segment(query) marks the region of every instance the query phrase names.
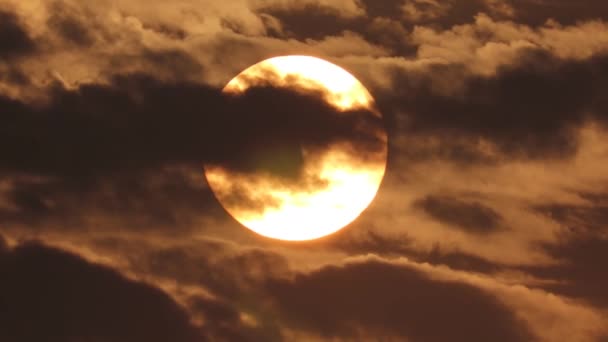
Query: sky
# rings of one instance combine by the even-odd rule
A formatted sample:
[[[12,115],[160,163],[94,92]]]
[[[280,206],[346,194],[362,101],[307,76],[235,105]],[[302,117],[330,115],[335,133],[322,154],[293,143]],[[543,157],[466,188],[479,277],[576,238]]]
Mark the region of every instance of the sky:
[[[0,0],[0,341],[98,342],[301,341],[608,341],[608,42],[608,3],[600,0],[182,0],[171,1],[147,0]],[[264,238],[243,227],[222,208],[206,182],[203,166],[211,163],[250,172],[242,157],[258,151],[255,143],[263,136],[265,146],[296,146],[303,141],[320,146],[349,135],[356,122],[335,119],[334,110],[313,97],[264,86],[238,101],[221,94],[222,87],[247,67],[267,58],[291,54],[317,56],[347,69],[368,88],[382,114],[389,144],[386,174],[375,200],[357,220],[336,234],[313,241],[287,242]],[[284,116],[309,118],[308,113],[318,113],[309,123],[325,128],[301,130]],[[373,141],[356,147],[362,155],[377,148]],[[289,176],[298,169],[294,168],[271,170]]]

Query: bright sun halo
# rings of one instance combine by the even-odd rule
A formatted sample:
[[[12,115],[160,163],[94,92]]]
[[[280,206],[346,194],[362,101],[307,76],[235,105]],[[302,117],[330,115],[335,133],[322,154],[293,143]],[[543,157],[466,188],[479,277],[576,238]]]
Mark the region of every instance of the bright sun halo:
[[[296,190],[284,187],[262,175],[241,175],[216,166],[205,166],[205,174],[212,190],[229,214],[246,227],[263,236],[282,240],[297,241],[316,239],[336,232],[356,219],[367,207],[375,197],[385,172],[387,151],[387,134],[383,131],[377,133],[384,146],[374,162],[358,163],[353,151],[336,146],[329,146],[321,155],[314,158],[306,158],[306,147],[302,146],[304,158],[304,173],[322,180],[325,185],[316,189]],[[283,56],[265,60],[246,69],[226,85],[224,92],[239,94],[253,86],[256,80],[264,80],[276,87],[299,87],[312,90],[320,90],[325,96],[325,100],[340,111],[359,108],[369,109],[372,116],[381,114],[375,109],[373,97],[356,78],[345,70],[325,60],[308,56]],[[271,199],[273,204],[265,206],[262,210],[233,205],[228,199],[236,191],[251,199]]]

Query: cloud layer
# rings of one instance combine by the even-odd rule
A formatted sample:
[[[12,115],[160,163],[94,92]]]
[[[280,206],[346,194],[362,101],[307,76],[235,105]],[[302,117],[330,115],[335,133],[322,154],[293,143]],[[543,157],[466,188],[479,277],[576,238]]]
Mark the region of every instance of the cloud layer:
[[[0,310],[0,339],[8,341],[361,341],[528,341],[600,341],[608,337],[606,278],[608,167],[606,77],[608,73],[608,6],[600,1],[466,0],[462,1],[408,0],[374,1],[328,0],[144,1],[0,0],[0,272],[0,302],[10,310]],[[345,230],[321,240],[301,243],[282,243],[260,238],[237,224],[221,207],[207,186],[202,165],[213,164],[242,173],[267,172],[296,188],[311,183],[301,176],[301,144],[322,148],[334,142],[349,141],[364,161],[378,150],[377,136],[359,127],[387,128],[389,135],[389,164],[382,188],[368,210]],[[349,70],[369,88],[385,118],[370,121],[366,111],[341,114],[315,94],[259,85],[241,96],[222,95],[221,88],[240,71],[264,58],[289,54],[307,54],[322,57]]]

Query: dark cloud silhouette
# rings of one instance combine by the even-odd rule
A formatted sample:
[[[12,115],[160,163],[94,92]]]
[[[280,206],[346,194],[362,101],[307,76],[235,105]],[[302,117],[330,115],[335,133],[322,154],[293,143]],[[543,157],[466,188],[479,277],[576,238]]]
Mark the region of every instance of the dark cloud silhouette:
[[[360,233],[353,229],[350,229],[339,232],[321,245],[327,248],[340,250],[354,256],[359,255],[372,254],[384,257],[398,257],[403,256],[408,258],[417,262],[428,263],[435,265],[446,265],[453,269],[476,272],[487,273],[492,273],[503,269],[503,266],[473,255],[460,251],[447,250],[446,248],[442,248],[439,243],[427,251],[421,250],[416,248],[414,239],[404,234],[393,236],[374,231],[368,231]]]
[[[240,146],[226,141],[221,155],[214,156],[220,164],[230,169],[248,172],[256,171],[268,172],[289,177],[299,176],[302,161],[300,146],[307,146],[313,151],[322,150],[332,143],[342,141],[348,143],[353,149],[365,156],[374,154],[382,151],[383,143],[375,134],[382,129],[382,120],[366,110],[353,110],[343,116],[322,100],[314,100],[310,96],[302,97],[272,88],[258,87],[247,91],[244,95],[234,97],[237,111],[224,112],[230,122],[240,121],[238,126],[233,124],[230,130],[224,130],[231,139],[242,139],[246,141]],[[251,112],[251,108],[256,108],[255,115],[243,115],[244,108]],[[227,156],[230,160],[221,160]],[[213,159],[211,164],[216,163]]]
[[[130,252],[133,256],[134,267],[141,272],[179,280],[182,284],[201,285],[228,301],[240,302],[243,296],[252,297],[259,292],[260,284],[267,279],[282,276],[289,274],[289,268],[286,258],[271,251],[256,249],[231,250],[228,246],[218,243],[201,241],[199,245],[187,247],[156,249],[149,246],[141,248],[141,255],[137,253],[137,249],[129,248]],[[128,248],[125,243],[119,243],[112,248]],[[173,266],[177,264],[182,265],[178,268]]]
[[[127,342],[146,341],[204,341],[200,330],[191,324],[187,313],[162,291],[145,284],[128,280],[109,268],[89,263],[74,255],[36,244],[29,243],[0,253],[0,272],[2,279],[0,286],[0,302],[3,308],[0,312],[0,337],[3,341],[20,342],[45,340],[54,342],[73,341],[123,341]]]
[[[282,312],[286,320],[299,329],[320,334],[325,338],[341,337],[359,339],[369,338],[378,336],[393,337],[402,337],[416,341],[518,341],[531,339],[526,327],[492,296],[469,285],[431,280],[421,273],[410,268],[370,260],[341,266],[329,266],[314,272],[298,274],[291,280],[269,282],[267,286],[269,291],[274,294],[276,305]]]
[[[415,55],[416,47],[408,41],[409,30],[402,21],[397,18],[380,16],[353,17],[347,18],[341,16],[334,11],[329,11],[321,7],[313,7],[294,9],[270,9],[266,11],[280,20],[284,27],[286,36],[302,40],[314,39],[318,40],[333,36],[341,36],[346,32],[355,33],[371,43],[379,45],[391,51],[393,55],[410,56]],[[379,4],[383,4],[386,2],[373,2]]]
[[[0,61],[4,60],[8,60],[27,54],[34,52],[36,45],[16,15],[10,12],[0,10]]]
[[[361,2],[366,11],[367,15],[371,17],[384,17],[391,18],[389,17],[397,18],[401,18],[401,7],[405,1],[399,0],[392,0],[377,2],[379,1],[367,0],[360,1]]]
[[[476,14],[485,13],[495,19],[504,19],[510,16],[496,10],[485,0],[443,1],[403,0],[387,0],[383,1],[364,0],[360,1],[367,15],[362,16],[348,17],[341,16],[338,12],[318,5],[292,8],[281,7],[261,9],[265,13],[269,13],[280,20],[287,36],[302,40],[313,39],[317,40],[330,36],[339,36],[346,31],[355,33],[363,37],[368,41],[379,45],[391,51],[392,55],[414,57],[417,51],[417,45],[411,41],[409,35],[416,26],[424,26],[439,29],[448,29],[455,25],[459,25],[474,22]],[[404,5],[408,5],[409,11],[404,9]]]
[[[524,52],[514,65],[502,67],[494,77],[468,76],[459,66],[436,67],[432,73],[433,77],[448,78],[461,75],[464,80],[464,87],[451,94],[439,93],[431,82],[413,75],[395,75],[397,95],[384,96],[381,104],[388,115],[401,115],[396,113],[403,113],[405,123],[399,133],[414,137],[434,136],[445,145],[450,145],[453,140],[466,147],[462,142],[469,140],[474,147],[480,139],[493,143],[501,158],[560,158],[571,156],[578,148],[577,129],[586,122],[595,121],[605,124],[608,120],[608,104],[605,99],[606,79],[608,72],[608,56],[599,56],[583,61],[561,60],[544,52],[531,50]],[[408,152],[406,145],[396,147],[407,156]],[[473,149],[469,152],[473,155],[480,152]],[[465,154],[467,161],[475,160]],[[483,155],[477,160],[484,160]]]
[[[605,271],[605,260],[608,260],[608,239],[594,236],[578,236],[574,235],[556,244],[544,244],[543,249],[561,263],[557,265],[544,267],[528,267],[524,269],[532,274],[548,279],[558,280],[558,283],[545,286],[546,290],[574,298],[581,299],[593,306],[604,308],[608,308],[608,295],[605,290],[608,285],[608,276]]]
[[[474,255],[459,251],[443,251],[439,244],[429,251],[431,252],[424,254],[419,252],[417,259],[421,262],[425,262],[437,265],[446,265],[453,269],[475,272],[486,273],[494,273],[503,270],[505,267],[499,264]]]
[[[557,222],[565,228],[585,234],[594,233],[598,233],[604,231],[608,231],[608,205],[597,205],[579,206],[552,204],[535,207],[535,210],[546,215]]]
[[[343,17],[336,11],[320,5],[313,5],[290,8],[286,7],[266,8],[261,9],[262,12],[269,13],[280,19],[288,34],[299,39],[318,39],[328,36],[337,35],[346,30],[356,32],[364,36],[371,41],[380,42],[378,31],[370,32],[373,22],[388,21],[400,24],[403,30],[399,33],[403,34],[404,40],[400,41],[401,44],[407,44],[406,35],[416,26],[422,25],[439,29],[446,29],[453,26],[472,22],[477,14],[485,13],[496,19],[503,19],[511,17],[506,11],[496,10],[501,6],[493,6],[492,2],[483,0],[441,1],[409,0],[387,0],[383,1],[361,0],[360,3],[365,12],[365,16]],[[395,44],[386,46],[402,52],[408,50],[400,50],[399,46]],[[534,7],[534,0],[522,0],[522,6],[527,2]],[[410,54],[416,50],[409,50]],[[383,30],[382,34],[389,33]],[[509,1],[504,3],[509,6]]]
[[[63,179],[55,179],[44,181],[23,179],[14,181],[14,187],[5,194],[7,201],[15,206],[18,210],[0,210],[0,222],[11,226],[16,224],[25,225],[25,229],[37,229],[52,226],[65,230],[81,231],[86,228],[85,224],[89,216],[97,216],[110,225],[126,225],[132,230],[145,231],[160,230],[185,232],[200,226],[194,224],[200,217],[203,211],[207,217],[224,217],[225,213],[205,184],[200,166],[196,165],[185,169],[170,170],[157,170],[146,172],[129,172],[107,175],[96,180],[97,184],[81,183]],[[197,172],[198,177],[191,179],[191,172]]]
[[[197,298],[189,304],[191,308],[194,312],[203,312],[207,314],[208,325],[209,325],[207,334],[211,341],[234,341],[253,342],[264,341],[273,342],[284,341],[279,328],[275,323],[273,327],[260,326],[252,327],[244,326],[240,313],[236,311],[229,305],[215,301],[206,300],[202,298]]]
[[[363,110],[343,115],[319,98],[285,90],[265,87],[253,88],[240,96],[222,95],[217,89],[191,84],[166,84],[145,76],[117,77],[111,86],[95,85],[84,85],[74,92],[60,88],[55,90],[49,105],[40,110],[7,98],[0,99],[4,112],[2,119],[2,162],[0,168],[6,171],[23,172],[53,176],[69,176],[78,179],[111,173],[121,169],[153,168],[168,163],[205,163],[216,164],[239,171],[250,172],[259,169],[283,173],[272,165],[254,165],[249,157],[277,145],[303,144],[321,148],[335,141],[353,141],[358,151],[377,150],[381,145],[372,131],[381,127],[381,121]],[[297,165],[285,173],[295,172]]]
[[[547,287],[552,291],[572,297],[584,299],[593,305],[608,308],[608,295],[605,290],[608,286],[608,275],[605,271],[605,262],[608,258],[608,209],[605,205],[605,193],[582,194],[591,201],[588,205],[580,206],[551,204],[533,208],[537,211],[546,215],[562,226],[562,232],[559,242],[555,244],[542,244],[541,248],[558,261],[558,265],[543,267],[529,267],[527,271],[545,278],[558,280],[558,283]]]
[[[36,52],[37,47],[36,43],[30,35],[18,16],[11,12],[0,9],[0,83],[13,84],[19,86],[23,86],[29,84],[29,78],[23,70],[21,70],[18,64],[19,58],[33,54]]]
[[[93,31],[98,28],[95,27],[95,13],[80,13],[80,11],[74,7],[70,7],[66,2],[56,2],[51,5],[51,15],[47,21],[47,25],[62,38],[81,47],[86,47],[91,45],[95,42],[95,38]],[[86,18],[87,22],[82,21]]]
[[[213,294],[218,300],[211,300],[195,297],[187,305],[194,314],[202,314],[209,323],[205,326],[207,334],[211,336],[222,336],[228,341],[281,341],[281,330],[276,313],[265,307],[270,294],[264,293],[262,284],[268,279],[280,277],[290,273],[287,261],[284,257],[269,250],[240,248],[224,242],[209,240],[200,240],[195,244],[164,248],[154,245],[149,245],[141,241],[136,242],[119,239],[96,240],[95,245],[110,253],[121,251],[130,261],[132,270],[140,274],[147,274],[162,278],[175,280],[183,286],[202,287]],[[253,326],[242,323],[241,313],[248,313],[257,323]]]
[[[142,51],[131,54],[126,53],[113,55],[109,56],[111,67],[120,70],[132,70],[133,64],[132,60],[137,59],[140,70],[145,70],[148,76],[138,75],[134,77],[148,77],[160,80],[164,79],[173,80],[174,83],[187,82],[194,80],[198,82],[205,74],[205,69],[192,55],[185,51],[180,49],[156,49],[144,48]],[[129,77],[122,75],[123,79]],[[149,72],[153,69],[153,73]]]
[[[73,211],[91,205],[110,213],[147,214],[155,224],[174,223],[181,210],[195,211],[197,207],[214,201],[208,189],[195,184],[175,172],[169,176],[180,178],[171,180],[163,177],[163,169],[174,166],[186,168],[192,174],[201,174],[203,165],[216,165],[240,173],[261,172],[280,179],[291,187],[310,186],[312,181],[303,180],[301,146],[308,146],[311,152],[324,149],[333,142],[346,142],[365,163],[382,149],[382,143],[375,134],[383,125],[382,120],[364,109],[343,113],[326,104],[319,94],[307,94],[265,86],[255,87],[240,96],[226,95],[213,88],[195,84],[162,82],[146,76],[117,76],[110,85],[84,85],[74,91],[58,86],[52,91],[50,103],[42,107],[36,107],[6,98],[0,98],[0,105],[3,109],[0,130],[0,170],[7,175],[32,175],[45,178],[44,182],[17,182],[9,197],[20,210],[0,214],[4,218],[11,221],[43,219],[50,214],[71,219],[75,217]],[[160,186],[150,187],[146,181],[154,181],[154,172],[161,178]],[[120,196],[115,196],[107,189],[114,189]]]
[[[443,196],[433,196],[431,195],[416,202],[414,206],[422,210],[433,218],[441,222],[466,231],[474,233],[491,233],[501,228],[503,220],[499,213],[493,209],[478,202],[461,200],[456,198]]]
[[[5,69],[0,66],[4,72],[0,76],[0,81],[4,82],[8,84],[11,84],[19,86],[24,86],[30,84],[30,79],[19,67],[14,65],[6,66],[5,65]]]
[[[327,240],[320,243],[321,246],[333,249],[337,249],[346,252],[350,255],[358,255],[370,253],[383,256],[408,256],[412,254],[411,243],[411,238],[405,234],[394,236],[388,236],[375,231],[362,231],[349,229],[338,232]]]
[[[362,18],[343,18],[336,11],[330,10],[320,6],[305,6],[307,7],[293,9],[285,8],[263,9],[264,12],[269,13],[280,20],[284,26],[287,35],[299,39],[321,39],[328,36],[336,36],[347,30],[355,30],[366,22]]]
[[[602,1],[588,0],[577,1],[559,0],[545,1],[523,0],[511,0],[510,3],[516,10],[516,21],[530,25],[543,25],[548,19],[553,19],[562,24],[567,25],[575,24],[579,22],[593,20],[608,20],[608,4]]]

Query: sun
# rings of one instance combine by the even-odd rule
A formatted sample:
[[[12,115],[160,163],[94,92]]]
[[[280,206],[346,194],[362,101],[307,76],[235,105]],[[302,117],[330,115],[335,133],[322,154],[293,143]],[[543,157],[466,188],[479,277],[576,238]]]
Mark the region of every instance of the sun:
[[[373,132],[382,145],[373,157],[363,162],[357,152],[336,143],[313,155],[303,145],[304,167],[303,172],[307,179],[317,179],[320,183],[295,188],[287,186],[263,174],[243,174],[234,172],[218,166],[205,165],[205,174],[210,187],[227,212],[243,225],[256,233],[270,238],[292,241],[312,240],[335,233],[356,219],[369,205],[375,197],[385,173],[387,154],[387,136],[384,128]],[[336,65],[317,57],[292,55],[267,59],[246,69],[230,81],[222,91],[236,95],[261,82],[277,87],[296,88],[317,91],[331,106],[349,116],[349,110],[366,109],[370,115],[381,116],[369,91],[351,73]],[[239,198],[248,198],[253,205],[249,206],[234,202],[235,196]]]

